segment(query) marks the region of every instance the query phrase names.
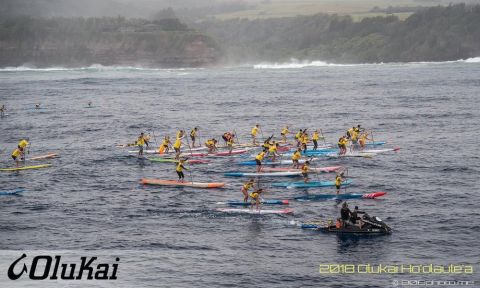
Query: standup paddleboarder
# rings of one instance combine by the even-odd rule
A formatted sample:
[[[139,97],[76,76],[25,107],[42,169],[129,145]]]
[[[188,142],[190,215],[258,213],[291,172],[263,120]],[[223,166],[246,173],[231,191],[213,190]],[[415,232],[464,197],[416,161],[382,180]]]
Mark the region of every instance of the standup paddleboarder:
[[[302,167],[302,175],[304,179],[304,183],[307,183],[308,182],[308,178],[309,166],[310,162],[308,161],[306,161],[304,165]]]
[[[281,131],[282,142],[285,143],[287,142],[287,134],[291,133],[289,131],[289,127],[287,126],[285,126]]]
[[[298,169],[299,167],[299,161],[301,157],[301,148],[297,148],[297,149],[292,156],[293,168]]]
[[[184,182],[184,176],[183,169],[188,170],[190,170],[182,165],[185,163],[185,159],[180,159],[177,165],[176,166],[176,172],[178,176],[178,182]]]
[[[260,195],[263,191],[263,189],[261,188],[255,191],[254,191],[249,195],[252,200],[252,204],[254,201],[257,210],[259,209],[260,203]]]
[[[241,191],[244,196],[244,202],[245,204],[248,200],[249,195],[248,190],[253,188],[255,181],[252,177],[248,182],[244,183],[241,189]]]
[[[24,154],[24,149],[19,146],[12,152],[12,154],[11,155],[16,164],[17,169],[18,168],[20,163],[21,159],[25,157]]]
[[[265,156],[266,152],[264,149],[262,152],[260,152],[257,156],[256,154],[255,161],[256,161],[257,173],[261,172],[262,164],[263,163],[261,163]]]
[[[192,148],[195,148],[195,143],[197,136],[198,131],[198,127],[194,127],[191,131],[190,133],[190,137],[192,141]]]
[[[147,149],[149,146],[148,141],[146,136],[145,136],[143,132],[142,131],[140,135],[137,139],[136,144],[138,146],[139,150],[139,156],[143,156],[143,146],[146,145]]]
[[[261,125],[257,124],[252,128],[251,133],[251,134],[253,141],[253,145],[257,145],[256,139],[258,132],[260,128],[260,126]]]

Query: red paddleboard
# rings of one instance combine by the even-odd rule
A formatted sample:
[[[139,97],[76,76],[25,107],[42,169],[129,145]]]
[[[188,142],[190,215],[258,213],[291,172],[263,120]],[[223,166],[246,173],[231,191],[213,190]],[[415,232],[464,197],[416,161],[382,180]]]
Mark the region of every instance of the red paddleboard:
[[[380,191],[379,192],[375,192],[361,195],[363,196],[361,197],[367,199],[372,199],[386,195],[386,192]]]

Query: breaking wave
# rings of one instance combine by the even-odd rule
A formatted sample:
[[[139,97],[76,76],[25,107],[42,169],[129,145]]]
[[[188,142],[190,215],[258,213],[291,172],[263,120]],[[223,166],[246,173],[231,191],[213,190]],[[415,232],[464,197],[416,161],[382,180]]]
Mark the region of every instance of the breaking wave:
[[[414,65],[423,64],[440,64],[463,63],[480,63],[480,57],[475,57],[473,58],[463,59],[452,61],[430,62],[404,62],[382,63],[374,63],[352,64],[339,64],[331,63],[323,61],[301,61],[294,59],[288,62],[282,63],[260,63],[252,66],[255,69],[294,69],[312,67],[349,67],[354,66],[377,65],[405,65],[416,64]]]
[[[0,72],[26,72],[30,71],[35,72],[50,72],[73,71],[85,71],[89,72],[108,71],[148,71],[174,71],[197,70],[203,68],[152,68],[132,66],[106,66],[99,64],[94,64],[86,67],[67,68],[69,67],[55,67],[39,68],[27,66],[9,67],[1,68]]]

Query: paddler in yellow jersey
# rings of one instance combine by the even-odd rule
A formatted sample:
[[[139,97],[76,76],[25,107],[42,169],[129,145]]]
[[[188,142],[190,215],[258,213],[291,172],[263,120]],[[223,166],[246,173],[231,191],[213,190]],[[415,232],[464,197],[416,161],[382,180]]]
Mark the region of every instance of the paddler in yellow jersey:
[[[369,138],[368,137],[369,133],[368,132],[364,132],[360,135],[359,139],[359,143],[361,151],[362,149],[363,151],[366,145],[366,141],[368,140],[372,140]]]
[[[198,127],[194,127],[191,131],[190,133],[190,137],[192,142],[192,148],[195,148],[195,144],[197,136],[198,131]]]
[[[350,149],[352,150],[350,151],[356,150],[356,149],[358,145],[358,138],[359,136],[357,131],[355,127],[354,129],[351,133],[350,140],[352,144]]]
[[[297,143],[297,147],[300,147],[301,141],[301,137],[303,134],[303,130],[301,129],[300,128],[299,132],[296,133],[294,137]]]
[[[346,137],[347,136],[343,136],[339,138],[338,142],[338,146],[340,150],[339,153],[339,155],[345,155],[347,150],[346,145],[348,142],[348,141]]]
[[[261,171],[262,166],[262,162],[265,156],[266,152],[264,149],[263,151],[256,155],[255,160],[257,169],[257,173],[260,173]]]
[[[257,190],[249,194],[249,195],[252,200],[252,204],[254,201],[257,211],[260,207],[260,200],[261,202],[260,196],[263,191],[263,189],[261,188]]]
[[[306,161],[302,167],[301,172],[302,170],[302,175],[304,179],[304,183],[307,183],[308,182],[308,178],[309,166],[310,162],[308,161]]]
[[[29,154],[29,150],[28,148],[30,147],[30,143],[28,142],[28,138],[20,140],[17,147],[22,149],[22,159],[25,163],[25,154]]]
[[[168,153],[170,148],[171,143],[170,140],[169,136],[165,136],[163,141],[159,148],[159,153],[161,154]]]
[[[268,150],[272,144],[271,142],[270,144],[270,141],[273,137],[273,135],[271,136],[265,140],[263,144],[262,143],[262,147],[264,150]]]
[[[319,131],[317,130],[315,130],[312,135],[312,140],[314,145],[313,150],[317,150],[318,146],[318,141],[320,137],[319,135]]]
[[[287,136],[290,132],[289,131],[289,127],[287,126],[285,126],[281,131],[282,142],[285,143],[287,142]]]
[[[177,180],[180,182],[184,182],[184,176],[183,169],[188,170],[189,170],[188,168],[184,167],[185,159],[180,159],[176,166],[176,172],[177,174],[179,179]]]
[[[230,154],[231,154],[233,150],[234,140],[234,136],[232,133],[229,138],[228,138],[226,143]]]
[[[183,130],[179,130],[176,135],[176,138],[184,139],[183,138],[185,134],[185,131]]]
[[[254,187],[255,182],[253,178],[250,179],[250,180],[242,185],[241,191],[244,196],[244,202],[245,204],[248,200],[249,195],[248,191]]]
[[[293,168],[298,169],[299,167],[299,161],[301,158],[301,148],[297,148],[297,149],[292,156]]]
[[[276,161],[276,157],[279,156],[278,151],[278,142],[277,144],[274,140],[268,150],[268,154],[271,158],[272,156],[272,162],[274,162]]]
[[[341,187],[343,181],[342,174],[337,174],[335,180],[336,194],[338,195],[340,191]]]
[[[148,149],[149,145],[147,139],[147,138],[142,131],[139,137],[138,136],[136,143],[134,143],[138,146],[139,150],[139,156],[142,156],[143,154],[143,146],[146,145]]]
[[[16,167],[19,167],[20,159],[21,161],[22,157],[26,157],[24,155],[24,149],[19,146],[12,152],[11,156],[15,162],[16,163]]]
[[[252,128],[251,133],[251,134],[253,141],[253,145],[257,145],[256,139],[259,129],[260,131],[260,126],[261,125],[257,124]]]
[[[306,152],[308,143],[309,141],[309,137],[307,133],[305,132],[304,132],[301,137],[301,147],[304,152]]]
[[[351,127],[353,128],[349,128],[346,132],[346,136],[348,140],[352,137],[351,136],[355,129],[355,127]]]
[[[183,144],[181,140],[182,138],[177,137],[174,143],[173,147],[176,154],[175,159],[179,159],[181,152],[181,148],[182,144]]]
[[[216,148],[217,140],[213,138],[208,140],[205,143],[205,145],[208,149],[208,153],[212,153],[216,151],[217,151],[217,146]]]

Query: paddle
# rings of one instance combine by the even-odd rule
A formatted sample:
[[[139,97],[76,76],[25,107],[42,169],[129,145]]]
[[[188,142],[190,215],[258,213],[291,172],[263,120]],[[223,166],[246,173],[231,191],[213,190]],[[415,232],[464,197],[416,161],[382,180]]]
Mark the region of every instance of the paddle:
[[[324,142],[325,147],[326,145],[326,140],[323,133],[322,129],[320,129],[321,134]]]
[[[373,130],[370,131],[371,137],[373,144],[375,144],[373,133]]]
[[[189,137],[188,136],[186,137],[187,141],[187,145],[188,145],[191,156],[193,156],[193,154],[189,141]],[[185,129],[184,131],[186,131]]]
[[[235,136],[236,140],[237,138],[237,143],[240,144],[240,141],[237,134],[236,130],[234,128],[233,132]]]
[[[193,153],[190,146],[190,145],[188,137],[189,139],[188,135],[186,138],[187,138],[187,144],[189,148],[190,152],[190,153],[193,157]],[[190,169],[188,169],[190,176],[192,184],[193,182],[193,177]]]
[[[152,133],[155,143],[156,147],[158,147],[158,145],[154,131],[152,129]]]
[[[317,167],[313,164],[312,165],[313,167],[316,175],[317,177],[318,182],[321,183],[320,179],[318,174],[319,174],[317,170]],[[311,163],[313,163],[313,162],[312,159],[313,161],[313,156],[311,156],[308,161]]]

